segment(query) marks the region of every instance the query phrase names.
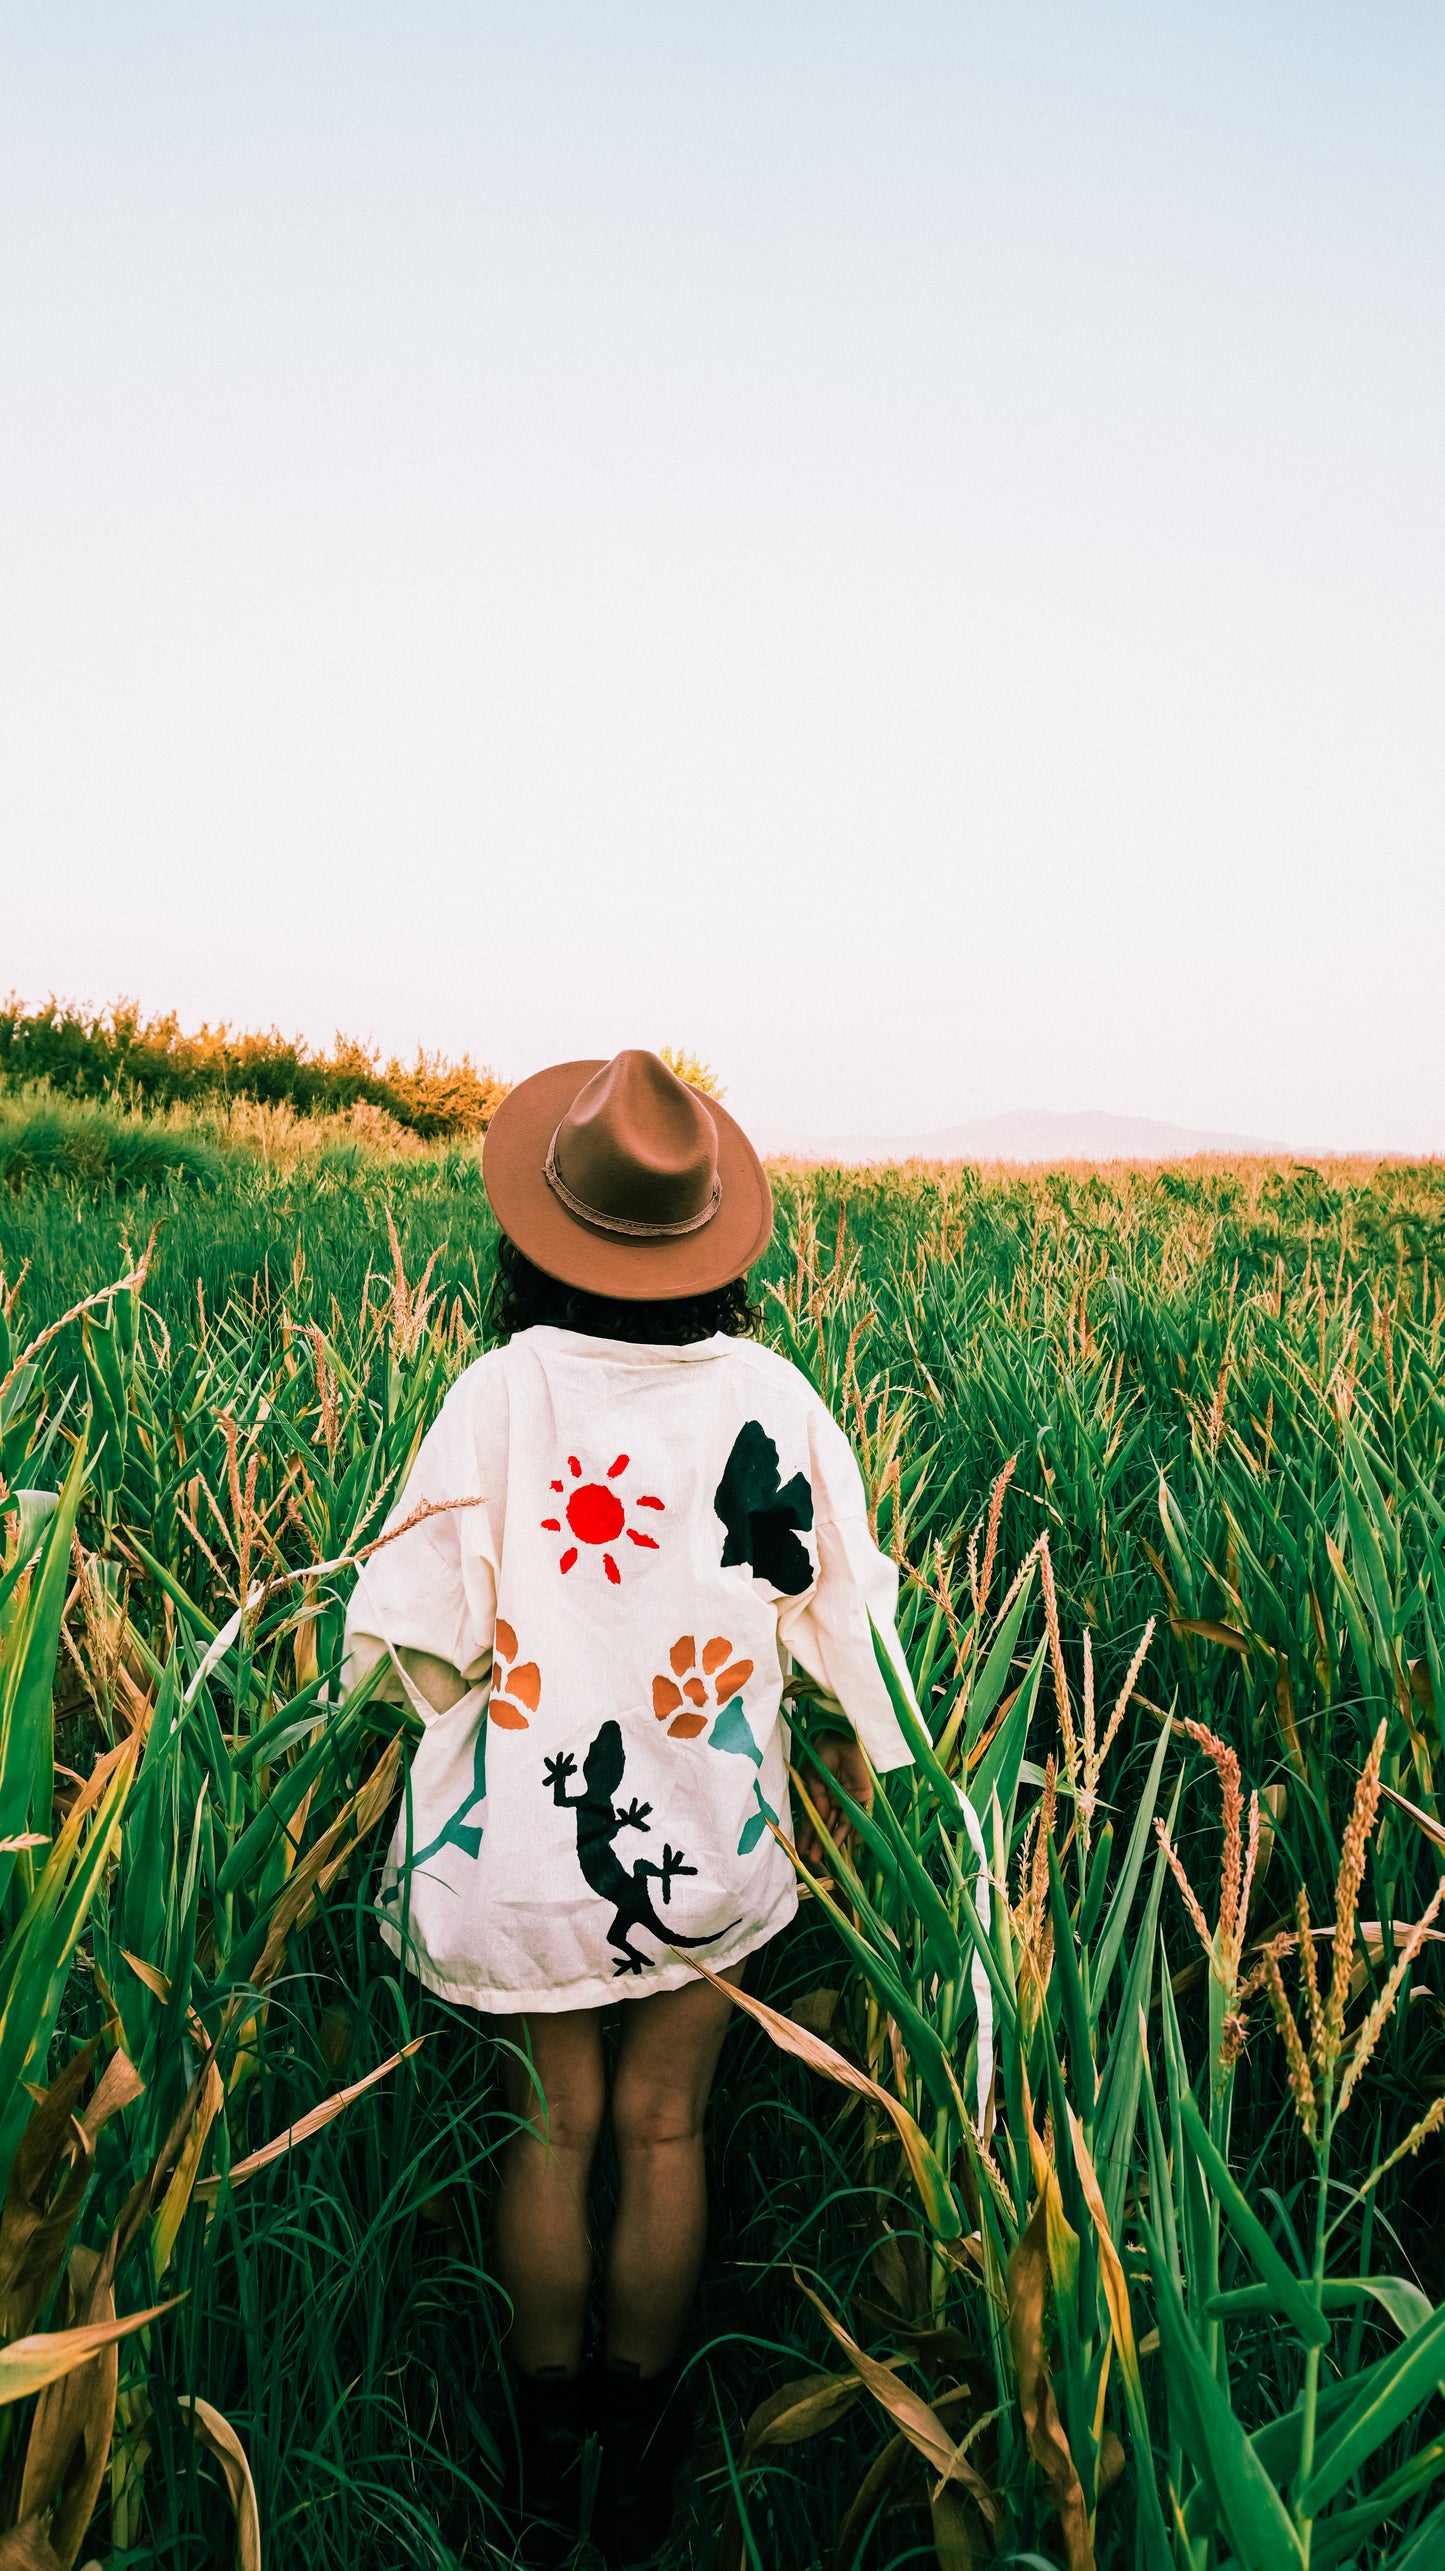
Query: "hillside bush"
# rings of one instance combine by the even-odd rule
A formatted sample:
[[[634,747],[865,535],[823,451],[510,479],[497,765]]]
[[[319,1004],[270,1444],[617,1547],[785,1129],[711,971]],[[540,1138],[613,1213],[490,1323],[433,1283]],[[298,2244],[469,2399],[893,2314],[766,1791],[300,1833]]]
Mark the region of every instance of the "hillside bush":
[[[27,1012],[14,994],[0,1009],[0,1084],[11,1090],[40,1081],[61,1095],[165,1109],[177,1103],[244,1097],[314,1115],[368,1105],[423,1139],[463,1137],[484,1131],[507,1086],[465,1055],[458,1064],[420,1050],[410,1067],[392,1058],[383,1068],[378,1050],[338,1034],[329,1053],[309,1047],[303,1038],[205,1024],[195,1034],[185,1034],[174,1011],[148,1019],[125,999],[93,1014],[52,996],[42,1008]]]

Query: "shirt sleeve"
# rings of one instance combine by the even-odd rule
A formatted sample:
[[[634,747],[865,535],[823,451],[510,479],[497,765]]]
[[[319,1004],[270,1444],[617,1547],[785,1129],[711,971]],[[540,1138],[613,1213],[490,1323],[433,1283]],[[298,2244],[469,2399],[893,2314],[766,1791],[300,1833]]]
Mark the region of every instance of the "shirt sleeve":
[[[811,1588],[782,1608],[778,1628],[781,1645],[837,1699],[877,1772],[911,1764],[913,1755],[899,1725],[875,1655],[870,1617],[915,1711],[916,1699],[895,1626],[898,1589],[898,1567],[877,1548],[870,1528],[862,1476],[849,1441],[822,1403],[809,1408],[817,1577]]]
[[[485,1677],[490,1666],[496,1611],[496,1578],[505,1489],[505,1434],[491,1385],[478,1382],[486,1367],[485,1359],[454,1385],[420,1447],[405,1485],[381,1532],[390,1537],[361,1566],[346,1618],[346,1684],[355,1686],[384,1657],[393,1665],[378,1691],[385,1698],[410,1700],[425,1720],[434,1712],[396,1667],[395,1653],[410,1647],[450,1664],[470,1685]],[[393,1532],[424,1507],[431,1512],[401,1533]]]

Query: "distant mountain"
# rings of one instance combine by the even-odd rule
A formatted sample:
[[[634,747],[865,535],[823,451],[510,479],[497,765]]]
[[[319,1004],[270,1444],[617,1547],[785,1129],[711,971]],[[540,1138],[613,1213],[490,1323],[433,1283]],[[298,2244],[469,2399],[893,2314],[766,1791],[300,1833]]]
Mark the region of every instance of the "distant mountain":
[[[1256,1136],[1187,1128],[1155,1119],[1116,1116],[1099,1111],[1018,1110],[979,1118],[928,1133],[899,1136],[830,1136],[794,1148],[797,1158],[856,1163],[912,1159],[1011,1160],[1025,1162],[1187,1158],[1202,1154],[1281,1154],[1291,1147]]]

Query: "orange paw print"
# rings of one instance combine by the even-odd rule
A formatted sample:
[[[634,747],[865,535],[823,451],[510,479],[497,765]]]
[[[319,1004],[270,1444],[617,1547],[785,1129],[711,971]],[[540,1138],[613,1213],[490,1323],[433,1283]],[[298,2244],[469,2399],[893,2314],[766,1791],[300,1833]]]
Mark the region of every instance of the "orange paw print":
[[[517,1663],[518,1642],[511,1625],[499,1617],[495,1624],[493,1678],[489,1707],[489,1720],[501,1729],[520,1730],[529,1728],[529,1715],[537,1711],[541,1690],[541,1674],[536,1662]]]
[[[652,1699],[655,1718],[666,1724],[669,1737],[690,1740],[705,1730],[709,1717],[709,1685],[717,1707],[741,1691],[754,1672],[752,1660],[732,1660],[733,1645],[729,1639],[715,1635],[703,1645],[699,1676],[695,1638],[688,1634],[673,1644],[669,1656],[673,1677],[659,1674],[652,1682]]]

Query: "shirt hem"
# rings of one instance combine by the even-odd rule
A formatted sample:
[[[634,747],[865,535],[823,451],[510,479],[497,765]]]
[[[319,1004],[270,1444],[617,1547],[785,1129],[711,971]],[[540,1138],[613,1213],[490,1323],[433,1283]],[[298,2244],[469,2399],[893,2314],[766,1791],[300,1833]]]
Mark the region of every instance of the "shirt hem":
[[[674,1956],[643,1976],[592,1977],[576,1982],[517,1992],[499,1991],[492,1986],[446,1977],[414,1938],[414,1953],[405,1955],[399,1927],[386,1919],[379,1924],[383,1941],[432,1995],[456,2005],[470,2006],[487,2015],[548,2014],[600,2007],[686,1986],[695,1977],[690,1963]],[[788,1885],[788,1900],[764,1921],[731,1939],[720,1939],[700,1957],[712,1972],[724,1972],[771,1940],[796,1916],[798,1901],[795,1885]]]

